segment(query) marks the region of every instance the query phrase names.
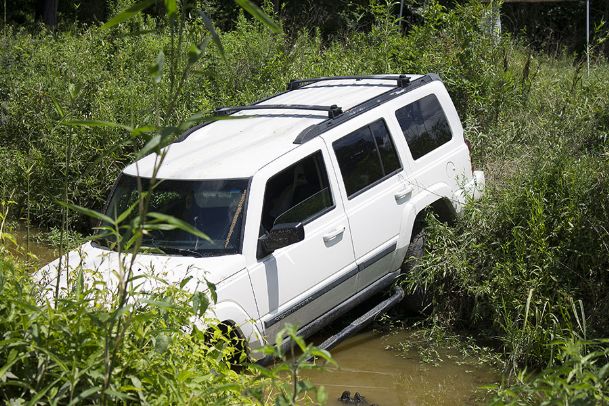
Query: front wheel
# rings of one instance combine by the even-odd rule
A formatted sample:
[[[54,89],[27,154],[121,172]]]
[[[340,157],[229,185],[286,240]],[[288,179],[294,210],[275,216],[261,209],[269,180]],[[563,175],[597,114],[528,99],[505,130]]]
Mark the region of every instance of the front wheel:
[[[214,349],[220,352],[222,357],[230,364],[231,369],[236,370],[240,370],[243,366],[249,362],[249,358],[247,350],[247,343],[235,326],[227,322],[222,322],[216,326],[208,328],[205,334],[205,340],[210,349]]]

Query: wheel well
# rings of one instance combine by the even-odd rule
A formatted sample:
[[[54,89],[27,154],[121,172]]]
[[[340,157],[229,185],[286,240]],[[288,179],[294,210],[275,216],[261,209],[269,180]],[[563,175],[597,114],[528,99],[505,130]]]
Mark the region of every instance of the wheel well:
[[[205,338],[208,344],[212,344],[218,339],[214,337],[214,331],[218,329],[223,337],[217,341],[223,341],[234,347],[235,351],[228,360],[233,367],[236,367],[242,363],[243,359],[249,359],[249,348],[244,335],[234,321],[230,320],[224,320],[214,326],[210,326],[205,333]],[[244,358],[242,356],[243,353]]]
[[[241,330],[237,327],[235,322],[231,320],[225,320],[218,323],[217,325],[208,327],[205,333],[205,338],[210,341],[213,337],[215,329],[219,330],[224,337],[229,340],[234,340],[239,341],[245,343],[245,338]]]
[[[411,236],[411,240],[420,233],[424,227],[427,216],[429,213],[433,213],[439,221],[450,225],[453,224],[456,218],[456,213],[454,208],[450,201],[446,198],[440,198],[429,205],[420,211],[418,213],[415,219],[413,229]]]

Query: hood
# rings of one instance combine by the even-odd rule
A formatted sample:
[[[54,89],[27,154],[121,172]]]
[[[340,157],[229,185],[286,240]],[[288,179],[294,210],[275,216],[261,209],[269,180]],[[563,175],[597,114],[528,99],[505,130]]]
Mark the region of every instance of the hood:
[[[207,288],[206,281],[217,284],[245,268],[245,259],[242,254],[199,258],[195,257],[168,255],[148,254],[138,253],[131,268],[133,277],[140,276],[137,283],[142,290],[149,290],[167,283],[178,284],[188,280],[184,286],[186,290],[194,291]],[[88,281],[101,280],[112,288],[116,286],[120,276],[121,262],[124,269],[129,269],[132,259],[132,254],[120,254],[111,250],[93,246],[88,242],[39,269],[34,276],[35,280],[47,290],[54,290],[57,282],[57,271],[61,264],[61,270],[59,284],[62,289],[66,289],[66,275],[82,269]]]

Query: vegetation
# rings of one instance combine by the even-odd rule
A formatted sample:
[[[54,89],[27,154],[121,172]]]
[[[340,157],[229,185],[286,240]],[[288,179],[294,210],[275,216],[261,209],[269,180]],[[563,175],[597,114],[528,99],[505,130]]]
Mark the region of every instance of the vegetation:
[[[229,31],[212,30],[201,18],[182,17],[173,24],[149,15],[139,15],[111,31],[95,26],[70,25],[55,32],[4,25],[0,53],[0,177],[0,236],[3,244],[13,244],[6,229],[8,208],[35,224],[87,231],[88,219],[55,203],[59,200],[99,210],[117,173],[152,141],[156,130],[171,127],[170,136],[201,119],[216,106],[245,104],[278,91],[292,78],[331,75],[394,72],[439,72],[454,99],[472,146],[475,165],[486,171],[488,189],[482,201],[471,204],[453,228],[428,218],[426,255],[402,283],[413,290],[424,286],[434,305],[426,323],[436,331],[466,331],[497,347],[506,361],[505,383],[492,389],[496,403],[608,402],[609,392],[608,324],[609,275],[609,64],[601,51],[607,35],[600,25],[593,38],[592,65],[589,76],[580,56],[560,48],[552,56],[534,51],[516,37],[495,34],[484,22],[490,10],[474,1],[448,9],[434,1],[426,2],[404,34],[391,5],[373,1],[365,11],[371,28],[336,34],[333,41],[313,30],[271,32],[259,21],[240,14]],[[295,402],[311,387],[298,383],[298,364],[281,364],[295,380],[290,390],[282,385],[280,369],[268,371],[253,367],[245,374],[232,373],[223,355],[231,346],[208,347],[199,330],[182,331],[198,311],[191,296],[175,286],[166,286],[132,302],[106,307],[104,300],[114,295],[102,287],[98,296],[86,279],[73,274],[73,289],[54,306],[42,306],[25,266],[7,258],[2,250],[0,264],[0,383],[3,402],[19,398],[59,403],[137,401],[142,403],[225,402]],[[117,348],[111,374],[106,357],[111,345]],[[141,212],[140,231],[156,223]],[[214,39],[216,31],[223,48],[203,46]],[[196,44],[195,49],[171,40],[179,34],[184,44]],[[108,323],[129,319],[120,329]],[[105,120],[96,125],[82,120]],[[359,28],[355,18],[348,27]],[[137,244],[123,247],[137,250]]]
[[[302,402],[313,394],[315,399],[323,399],[324,390],[317,390],[297,375],[298,368],[312,368],[314,364],[304,361],[313,355],[327,358],[327,354],[313,347],[302,346],[303,354],[298,363],[292,363],[285,355],[270,347],[267,351],[285,359],[271,369],[251,366],[240,373],[235,372],[229,361],[235,346],[221,336],[211,344],[193,322],[193,318],[205,310],[205,305],[179,286],[160,284],[158,289],[132,298],[131,305],[121,307],[127,323],[117,342],[111,328],[117,296],[115,291],[101,282],[86,282],[89,275],[74,275],[75,283],[72,290],[52,306],[43,299],[23,266],[3,257],[0,262],[0,397],[3,404],[110,404],[135,402],[145,404],[258,404],[275,401],[279,404]],[[109,342],[114,359],[111,374],[106,359]],[[292,370],[292,381],[284,378],[284,370]],[[280,334],[293,334],[291,329]]]
[[[140,251],[143,235],[156,230],[182,229],[207,240],[206,235],[176,218],[148,210],[156,176],[151,178],[149,190],[138,190],[138,199],[115,219],[85,207],[69,204],[68,179],[73,157],[73,128],[86,127],[126,130],[132,138],[142,138],[143,147],[130,143],[133,153],[140,157],[154,151],[158,156],[153,173],[157,172],[166,154],[162,149],[193,122],[193,115],[186,121],[175,118],[176,103],[184,96],[182,89],[191,71],[203,54],[209,41],[214,41],[223,55],[222,45],[206,14],[201,13],[202,27],[193,29],[195,41],[184,54],[184,45],[193,40],[184,35],[190,3],[182,1],[180,13],[175,8],[176,2],[165,2],[171,31],[168,41],[168,84],[165,95],[155,91],[155,111],[143,118],[145,125],[130,126],[110,121],[69,119],[60,104],[51,97],[57,118],[56,127],[67,127],[62,188],[60,245],[70,245],[68,208],[100,221],[95,238],[105,238],[118,253],[116,268],[112,270],[115,280],[110,281],[99,275],[99,271],[68,266],[69,255],[59,257],[58,276],[38,272],[34,281],[23,264],[16,266],[8,257],[4,242],[15,243],[15,239],[4,228],[10,207],[16,203],[11,198],[2,201],[0,236],[0,312],[3,335],[0,348],[0,397],[4,402],[14,404],[79,404],[83,403],[108,404],[137,402],[147,404],[259,404],[274,400],[278,404],[292,404],[308,400],[310,392],[316,393],[318,402],[324,400],[324,392],[299,377],[298,369],[315,367],[309,360],[316,356],[331,362],[329,354],[303,342],[291,325],[279,333],[276,346],[261,349],[280,360],[272,369],[243,364],[245,352],[229,326],[204,318],[210,304],[216,300],[215,285],[192,274],[176,284],[167,282],[166,275],[148,274],[143,278],[134,274],[135,260]],[[288,358],[279,348],[284,336],[292,337],[302,352],[301,356]],[[165,57],[161,49],[149,73],[156,84],[162,80]],[[241,1],[243,7],[273,29],[277,27],[264,14],[247,2]],[[110,27],[129,18],[133,13],[128,10],[115,16],[104,27]],[[68,86],[71,102],[75,101],[80,91],[73,83]],[[30,198],[29,186],[25,196],[29,223]],[[290,384],[285,386],[282,379],[285,370],[290,373]],[[185,287],[192,282],[197,284],[194,290]],[[235,373],[236,366],[241,366],[242,374]],[[141,9],[145,2],[132,6]]]

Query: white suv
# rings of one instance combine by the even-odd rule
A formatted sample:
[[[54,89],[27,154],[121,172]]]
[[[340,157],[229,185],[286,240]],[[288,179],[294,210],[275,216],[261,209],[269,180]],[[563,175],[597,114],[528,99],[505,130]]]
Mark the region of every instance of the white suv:
[[[284,323],[297,324],[306,336],[375,293],[387,288],[400,272],[417,221],[425,210],[435,210],[443,219],[458,213],[466,199],[479,197],[484,187],[484,172],[472,171],[469,151],[455,107],[438,75],[431,74],[320,78],[291,81],[287,91],[250,106],[218,109],[216,113],[247,117],[240,119],[215,121],[192,128],[169,148],[157,177],[162,180],[155,189],[149,210],[169,214],[189,223],[211,237],[207,241],[182,231],[153,232],[145,237],[142,245],[159,249],[156,253],[141,253],[137,258],[137,272],[153,269],[173,281],[182,281],[187,274],[216,283],[218,300],[212,311],[217,319],[234,327],[253,350],[278,333]],[[138,180],[145,189],[153,170],[156,156],[151,154],[124,169],[107,203],[106,214],[121,213],[132,202]],[[110,280],[118,263],[118,254],[98,243],[88,243],[69,254],[70,264],[96,270]],[[40,270],[49,285],[55,287],[57,260]],[[195,291],[202,285],[194,277],[186,286]]]

